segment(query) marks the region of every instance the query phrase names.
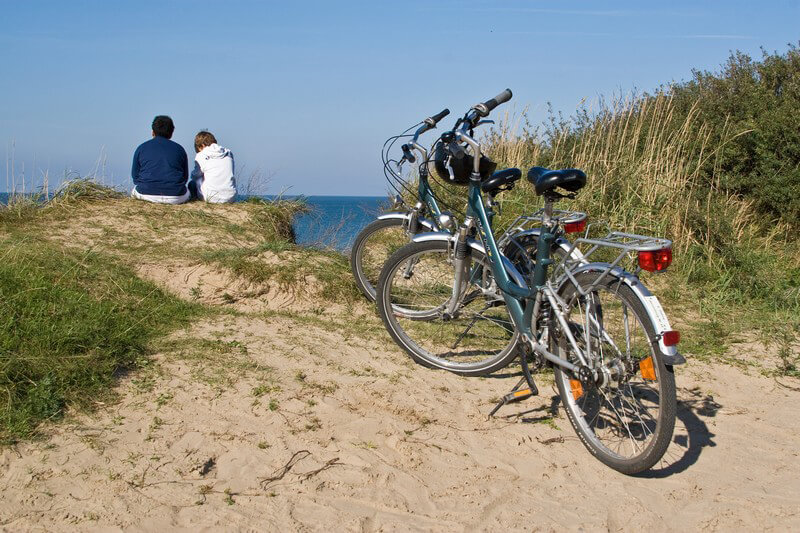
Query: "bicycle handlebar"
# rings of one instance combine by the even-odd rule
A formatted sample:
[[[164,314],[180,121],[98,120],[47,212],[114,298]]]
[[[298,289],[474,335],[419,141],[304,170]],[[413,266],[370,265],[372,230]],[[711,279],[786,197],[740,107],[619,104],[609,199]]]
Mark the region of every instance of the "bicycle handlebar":
[[[512,98],[513,94],[510,89],[506,89],[493,98],[488,100],[482,104],[475,107],[481,106],[485,108],[485,113],[482,113],[482,117],[486,116],[499,105],[508,101]],[[480,111],[484,111],[481,108]]]
[[[466,129],[474,128],[477,124],[480,118],[485,118],[493,110],[498,106],[508,101],[512,98],[513,94],[510,89],[506,89],[493,98],[490,99],[485,102],[474,105],[469,113],[468,113],[461,131],[466,131]]]
[[[437,114],[424,120],[425,123],[433,127],[442,119],[450,114],[450,110],[446,108]]]

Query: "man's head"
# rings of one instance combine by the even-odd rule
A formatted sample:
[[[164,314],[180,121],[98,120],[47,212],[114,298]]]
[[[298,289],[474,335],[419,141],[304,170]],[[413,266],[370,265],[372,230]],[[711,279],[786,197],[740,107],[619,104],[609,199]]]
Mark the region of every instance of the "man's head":
[[[152,123],[152,128],[153,136],[163,137],[167,139],[171,138],[175,128],[172,119],[168,116],[160,115],[155,117]]]
[[[211,133],[207,131],[203,130],[198,133],[195,138],[195,148],[196,152],[200,152],[203,148],[211,145],[217,143],[215,136]]]

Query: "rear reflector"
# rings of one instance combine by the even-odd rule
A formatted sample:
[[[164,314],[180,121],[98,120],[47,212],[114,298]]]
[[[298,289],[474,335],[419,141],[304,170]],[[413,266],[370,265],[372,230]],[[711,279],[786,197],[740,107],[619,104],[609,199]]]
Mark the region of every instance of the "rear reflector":
[[[567,233],[573,233],[584,232],[586,228],[588,217],[575,222],[564,223],[564,231]]]
[[[571,379],[570,382],[571,391],[573,396],[576,401],[583,395],[583,390],[581,382],[578,380]]]
[[[652,357],[647,357],[639,362],[639,366],[642,374],[642,377],[646,380],[656,381],[656,375],[653,361]]]
[[[678,344],[680,340],[680,335],[679,331],[667,331],[662,334],[662,340],[665,346],[673,346]]]
[[[672,252],[671,248],[665,248],[660,250],[646,251],[638,251],[638,261],[640,268],[647,271],[654,272],[661,272],[665,271],[672,261]]]

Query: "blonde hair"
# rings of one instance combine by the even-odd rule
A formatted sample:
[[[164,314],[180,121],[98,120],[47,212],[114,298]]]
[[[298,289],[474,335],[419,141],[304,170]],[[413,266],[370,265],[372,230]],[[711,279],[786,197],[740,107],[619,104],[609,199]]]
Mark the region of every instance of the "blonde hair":
[[[202,130],[196,135],[194,143],[196,152],[200,152],[204,147],[217,143],[217,140],[213,134],[206,130]]]

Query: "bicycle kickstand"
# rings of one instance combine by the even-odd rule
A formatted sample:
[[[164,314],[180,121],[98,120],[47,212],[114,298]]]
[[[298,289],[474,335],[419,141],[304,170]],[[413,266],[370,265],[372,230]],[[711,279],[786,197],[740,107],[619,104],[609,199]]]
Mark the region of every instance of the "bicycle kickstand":
[[[526,399],[532,396],[538,395],[538,389],[532,380],[528,385],[526,377],[522,377],[509,394],[504,395],[498,403],[489,414],[488,417],[493,417],[496,412],[503,406],[512,403]],[[524,384],[529,386],[521,388]]]

